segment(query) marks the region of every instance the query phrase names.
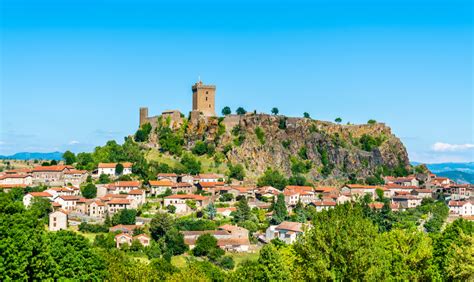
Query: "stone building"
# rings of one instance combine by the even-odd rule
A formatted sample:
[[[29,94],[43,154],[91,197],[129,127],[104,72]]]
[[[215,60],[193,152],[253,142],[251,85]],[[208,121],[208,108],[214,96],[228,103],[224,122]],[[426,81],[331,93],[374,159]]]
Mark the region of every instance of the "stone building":
[[[61,209],[56,211],[49,214],[49,230],[52,231],[56,231],[63,230],[67,229],[68,220],[68,216],[66,211],[65,211]]]
[[[215,97],[216,85],[204,85],[201,80],[192,86],[193,98],[193,105],[192,110],[202,113],[204,116],[211,117],[216,116],[215,109]]]

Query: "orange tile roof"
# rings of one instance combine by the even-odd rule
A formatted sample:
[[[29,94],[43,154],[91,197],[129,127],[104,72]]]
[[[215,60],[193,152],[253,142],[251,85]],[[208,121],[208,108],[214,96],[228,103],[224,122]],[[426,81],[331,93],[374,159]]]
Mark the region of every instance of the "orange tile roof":
[[[193,185],[189,183],[185,182],[180,182],[179,183],[175,183],[171,186],[174,188],[185,187],[192,187]]]
[[[114,198],[107,202],[108,205],[113,204],[126,204],[126,205],[130,204],[130,201],[128,199]]]
[[[21,188],[25,188],[28,186],[25,184],[0,184],[0,189],[4,189]]]
[[[51,197],[53,196],[49,193],[45,192],[30,192],[29,194],[33,196],[34,197]]]
[[[88,172],[85,170],[78,170],[75,169],[71,170],[64,172],[66,174],[85,174]]]
[[[370,203],[369,206],[370,208],[377,209],[382,209],[384,205],[384,203],[378,202],[372,202],[374,203]]]
[[[199,182],[199,185],[204,188],[209,188],[218,186],[222,186],[225,185],[225,182]]]
[[[348,184],[344,186],[347,187],[351,189],[382,189],[383,191],[384,187],[380,186],[368,185],[352,184]]]
[[[54,165],[52,166],[38,166],[32,169],[32,172],[39,172],[50,171],[54,171],[58,172],[62,171],[66,169],[71,169],[74,167],[67,165]]]
[[[167,186],[171,187],[173,184],[174,183],[169,180],[166,179],[162,180],[150,180],[149,182],[150,186]]]
[[[0,180],[11,178],[21,178],[32,177],[31,175],[23,174],[8,174],[0,176]]]
[[[276,228],[276,229],[283,230],[288,230],[298,232],[302,232],[302,223],[295,222],[283,221],[283,222],[279,224]]]
[[[144,194],[144,190],[139,189],[136,189],[132,190],[127,194],[132,195],[142,195]]]
[[[177,194],[175,195],[171,195],[164,198],[167,199],[182,199],[199,200],[204,200],[209,199],[206,197],[201,195],[189,194]]]
[[[113,184],[113,186],[118,187],[138,187],[140,186],[140,182],[138,181],[118,181]]]
[[[115,163],[99,163],[98,166],[98,168],[115,168],[117,164]]]
[[[66,201],[78,201],[82,198],[80,196],[70,195],[63,195],[58,197]]]
[[[337,203],[334,201],[315,201],[311,203],[314,205],[317,206],[336,206]]]

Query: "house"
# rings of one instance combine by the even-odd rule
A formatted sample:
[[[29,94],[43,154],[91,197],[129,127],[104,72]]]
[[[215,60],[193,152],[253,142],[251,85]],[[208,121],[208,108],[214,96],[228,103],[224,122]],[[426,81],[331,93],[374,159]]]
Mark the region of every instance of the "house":
[[[341,192],[344,193],[350,193],[350,194],[353,199],[362,198],[366,195],[370,195],[371,199],[375,199],[376,195],[376,190],[379,189],[383,191],[385,187],[368,185],[352,184],[347,184],[341,188]]]
[[[129,199],[119,198],[112,198],[112,199],[106,202],[107,210],[110,215],[112,215],[117,212],[124,209],[130,209],[131,207],[131,202]]]
[[[198,180],[198,182],[220,182],[224,179],[224,175],[218,174],[210,173],[208,174],[200,174],[194,178],[196,179],[194,180]]]
[[[216,230],[194,231],[181,231],[184,237],[185,244],[186,244],[192,249],[194,248],[197,240],[201,235],[206,234],[210,234],[217,239],[217,245],[222,249],[227,251],[242,252],[248,252],[250,248],[250,243],[248,235],[249,233],[247,229],[232,225],[226,224],[221,226]]]
[[[163,194],[169,189],[171,190],[172,187],[175,182],[172,182],[171,180],[164,178],[163,178],[159,180],[151,180],[149,181],[150,189],[150,195],[157,196]]]
[[[46,199],[50,201],[52,201],[52,195],[46,192],[30,192],[23,197],[23,203],[25,207],[26,207],[30,206],[33,202],[33,199],[36,198],[41,198]]]
[[[111,176],[126,175],[128,175],[132,173],[132,166],[133,164],[128,162],[124,162],[123,164],[122,162],[123,170],[121,174],[117,174],[116,169],[117,163],[99,163],[97,173],[99,176],[103,174]]]
[[[74,190],[67,187],[51,187],[44,191],[54,196],[52,198],[53,200],[60,196],[71,196],[75,195],[75,191]]]
[[[135,209],[139,207],[141,205],[145,203],[145,190],[139,189],[134,189],[129,192],[128,195],[127,199],[131,200],[131,207]]]
[[[120,231],[121,233],[132,234],[133,234],[133,231],[139,227],[136,225],[124,225],[120,224],[109,228],[109,232],[116,233],[114,232]]]
[[[31,174],[33,178],[33,183],[46,184],[50,184],[64,185],[64,173],[74,168],[68,165],[54,165],[52,166],[40,166],[33,168]]]
[[[224,182],[212,181],[208,181],[204,182],[198,182],[197,185],[201,190],[212,195],[217,195],[219,192],[220,194],[221,189],[226,189],[226,191],[228,187],[224,187],[225,183]]]
[[[55,202],[61,205],[61,208],[67,211],[71,211],[76,210],[76,206],[78,201],[80,201],[82,197],[78,196],[64,195],[60,196],[59,196],[55,199],[54,200]]]
[[[390,198],[397,194],[399,195],[402,194],[410,194],[413,190],[418,189],[420,189],[416,186],[407,186],[396,184],[387,184],[384,186],[385,190],[384,191],[384,197]],[[388,192],[389,193],[385,193],[387,190]]]
[[[178,182],[182,182],[192,184],[194,184],[194,177],[191,175],[182,175],[178,177]]]
[[[449,201],[448,206],[451,214],[453,214],[461,216],[473,216],[474,214],[474,205],[472,201]]]
[[[178,182],[178,175],[175,173],[159,173],[157,176],[157,180],[167,180],[174,183]]]
[[[433,185],[438,186],[444,187],[442,186],[448,186],[454,182],[448,178],[444,177],[437,177],[433,179],[429,182]]]
[[[447,190],[451,200],[461,200],[466,199],[470,197],[473,190],[472,186],[469,184],[463,184],[465,185],[459,184],[455,184],[457,185],[453,185],[446,189]]]
[[[385,184],[393,184],[403,186],[410,186],[419,187],[419,182],[417,178],[415,176],[411,175],[412,176],[402,177],[393,177],[389,176],[384,178]]]
[[[265,186],[258,188],[255,192],[255,194],[258,199],[265,199],[270,200],[276,198],[281,191],[271,186]]]
[[[224,215],[222,216],[228,217],[232,214],[231,213],[236,211],[236,207],[226,207],[222,208],[216,208],[217,214]]]
[[[179,183],[174,183],[171,188],[173,194],[183,193],[185,194],[189,194],[193,193],[197,191],[197,188],[192,184],[185,182],[177,182]]]
[[[130,234],[124,233],[120,233],[122,234],[119,234],[114,237],[114,241],[116,242],[116,246],[117,248],[121,248],[124,244],[126,244],[130,246],[134,240],[137,240],[142,246],[146,247],[150,245],[151,239],[148,235],[144,234],[140,234],[132,237]]]
[[[68,171],[65,171],[64,174],[64,183],[69,184],[67,183],[71,183],[73,185],[80,185],[86,181],[89,174],[88,173],[86,170],[80,170],[72,169]]]
[[[317,212],[319,212],[325,210],[333,209],[337,204],[335,201],[327,201],[322,200],[324,201],[314,201],[309,204],[315,207]]]
[[[409,208],[414,208],[421,205],[422,199],[416,196],[412,195],[399,195],[397,196],[393,196],[392,198],[392,202],[394,203],[398,203],[401,209],[402,208],[406,209]]]
[[[433,198],[432,191],[431,189],[413,189],[411,193],[413,195],[418,196],[418,197],[423,199],[428,198]]]
[[[24,184],[0,184],[0,191],[7,192],[9,192],[13,189],[24,189],[28,186]]]
[[[286,186],[283,192],[283,193],[285,197],[285,203],[289,206],[293,206],[297,204],[300,200],[303,204],[308,204],[312,202],[317,198],[315,193],[313,187],[309,186],[293,186],[289,185],[291,186]]]
[[[292,244],[296,240],[297,236],[303,233],[303,223],[284,221],[278,225],[274,225],[267,228],[265,235],[265,242],[269,242],[274,239],[278,238],[288,244]]]
[[[124,233],[120,233],[122,234],[117,234],[114,238],[115,243],[116,241],[116,246],[117,248],[121,248],[122,245],[126,244],[129,246],[132,244],[133,238],[131,235]]]
[[[68,226],[68,215],[67,211],[60,209],[49,214],[49,231],[53,231],[66,230]]]
[[[351,201],[352,198],[351,197],[350,193],[341,193],[337,196],[336,200],[337,204],[343,204],[347,202]]]
[[[107,210],[106,207],[105,203],[99,200],[93,200],[86,203],[86,213],[88,216],[97,218],[101,218],[105,217],[106,211]]]
[[[140,234],[133,237],[133,240],[136,240],[140,242],[142,246],[146,247],[150,245],[151,239],[148,235],[144,234]]]
[[[32,185],[33,181],[33,177],[31,175],[23,174],[6,174],[1,176],[0,177],[0,185],[24,185],[29,186],[27,185]]]
[[[209,198],[204,196],[191,194],[175,194],[177,195],[172,195],[164,198],[164,206],[167,207],[170,205],[172,205],[176,207],[176,213],[184,213],[192,211],[192,209],[188,206],[187,202],[191,201],[195,202],[197,207],[201,207],[206,206],[209,202]]]
[[[107,187],[109,192],[115,194],[127,194],[131,191],[137,189],[139,189],[140,185],[140,181],[118,181],[116,182],[108,185]]]

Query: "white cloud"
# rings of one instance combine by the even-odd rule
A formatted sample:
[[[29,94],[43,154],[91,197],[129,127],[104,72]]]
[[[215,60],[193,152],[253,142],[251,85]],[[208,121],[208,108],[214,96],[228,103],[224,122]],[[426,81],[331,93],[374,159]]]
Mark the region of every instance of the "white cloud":
[[[474,144],[451,144],[439,142],[437,142],[432,146],[432,150],[436,152],[457,152],[464,151],[472,149],[474,149]]]
[[[73,140],[69,142],[69,145],[76,145],[80,143],[80,142],[76,140]]]

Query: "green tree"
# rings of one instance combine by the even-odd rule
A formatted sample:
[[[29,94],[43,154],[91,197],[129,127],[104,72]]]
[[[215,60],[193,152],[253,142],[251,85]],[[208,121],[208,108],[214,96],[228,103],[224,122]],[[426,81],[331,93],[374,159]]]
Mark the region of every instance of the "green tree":
[[[201,169],[201,162],[196,159],[195,157],[190,154],[184,154],[184,155],[181,160],[180,163],[184,166],[186,173],[194,174],[195,175],[200,173]]]
[[[115,172],[117,175],[121,175],[123,173],[124,167],[121,163],[118,163],[115,168]]]
[[[192,150],[192,153],[200,156],[206,154],[208,150],[208,144],[202,141],[197,141],[195,145]]]
[[[230,107],[226,106],[222,109],[222,115],[226,116],[231,114],[231,110]]]
[[[342,122],[342,119],[339,117],[335,119],[335,122],[339,124],[340,123]]]
[[[121,224],[126,225],[133,225],[136,223],[136,219],[137,211],[134,209],[123,209],[118,212],[115,213],[112,218],[112,224],[115,225]]]
[[[369,119],[367,123],[371,125],[375,124],[378,122],[376,120],[372,119],[370,119],[370,121]]]
[[[272,114],[277,115],[278,115],[279,111],[279,109],[275,107],[273,107],[271,111]]]
[[[98,183],[99,182],[101,184],[106,184],[111,182],[111,180],[109,176],[110,175],[105,174],[101,174],[99,177]]]
[[[245,175],[244,167],[240,164],[238,164],[234,166],[230,163],[228,165],[229,172],[228,173],[229,178],[233,178],[241,181],[244,179]]]
[[[196,256],[208,256],[214,249],[218,248],[217,244],[217,240],[213,235],[209,234],[205,234],[201,235],[197,238],[195,247],[192,251],[193,255]]]
[[[305,117],[303,118],[308,118],[309,119],[310,118],[310,114],[306,112],[304,112],[303,116]]]
[[[246,114],[246,110],[242,107],[238,107],[236,111],[236,112],[238,115],[242,115]]]
[[[66,165],[71,165],[76,162],[76,157],[74,153],[68,150],[69,151],[64,152],[63,156],[62,156],[64,160]]]
[[[284,189],[288,183],[287,179],[277,170],[274,170],[270,168],[269,167],[259,179],[258,178],[257,185],[258,187],[267,186],[271,186],[276,188],[280,190]]]
[[[271,223],[277,225],[284,221],[287,217],[288,216],[288,212],[286,207],[285,198],[282,192],[277,196],[277,200],[274,205],[273,214],[272,218]]]
[[[97,193],[97,187],[92,183],[88,183],[82,188],[81,192],[84,197],[88,199],[91,199],[96,197]]]
[[[249,219],[250,219],[251,213],[251,211],[246,198],[245,197],[241,197],[237,203],[236,206],[236,210],[233,218],[236,223],[243,222]]]

